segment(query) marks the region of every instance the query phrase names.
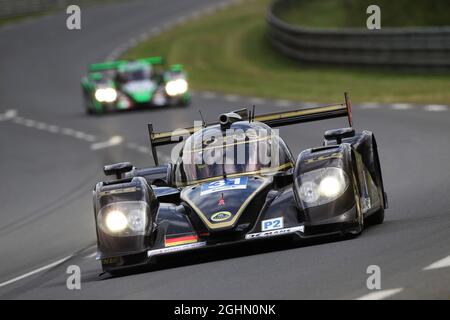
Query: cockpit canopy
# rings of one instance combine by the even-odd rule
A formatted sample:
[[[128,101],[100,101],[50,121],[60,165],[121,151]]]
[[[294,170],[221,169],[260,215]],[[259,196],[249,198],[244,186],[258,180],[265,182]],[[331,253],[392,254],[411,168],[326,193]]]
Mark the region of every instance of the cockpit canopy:
[[[119,81],[124,82],[147,80],[151,78],[152,74],[152,67],[150,64],[139,62],[132,62],[118,68],[118,75]]]
[[[277,131],[264,124],[256,122],[241,121],[233,123],[226,131],[219,125],[213,126],[197,131],[186,140],[175,163],[175,181],[178,186],[189,185],[226,177],[230,178],[245,175],[272,175],[278,172],[288,170],[293,167],[293,159],[289,150]]]

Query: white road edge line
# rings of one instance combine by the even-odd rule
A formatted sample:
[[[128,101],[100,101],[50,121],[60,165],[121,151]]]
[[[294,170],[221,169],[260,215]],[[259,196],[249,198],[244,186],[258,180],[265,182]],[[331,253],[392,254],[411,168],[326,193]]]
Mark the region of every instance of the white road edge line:
[[[436,262],[430,265],[423,269],[425,271],[438,269],[443,268],[450,267],[450,256],[447,257]]]
[[[123,137],[119,136],[114,136],[109,139],[109,140],[102,142],[95,143],[91,145],[91,150],[95,151],[98,150],[107,148],[115,146],[121,144],[123,141]]]
[[[231,94],[228,94],[224,96],[224,99],[229,102],[237,102],[243,99],[240,96]]]
[[[412,109],[412,105],[407,103],[395,103],[397,104],[392,104],[392,109],[395,110],[407,110]]]
[[[399,293],[403,291],[403,288],[395,288],[397,289],[393,289],[381,290],[371,293],[368,294],[356,299],[357,300],[382,300],[390,297]]]
[[[64,258],[44,266],[12,279],[2,283],[0,283],[0,287],[3,287],[13,283],[31,276],[38,273],[54,267],[59,265],[63,263],[72,257],[72,255],[71,255]]]
[[[91,254],[85,256],[84,258],[88,259],[96,257],[97,253],[98,252],[95,252]]]
[[[250,103],[257,104],[266,104],[268,101],[266,99],[257,97],[250,97],[249,100]]]
[[[17,110],[13,109],[9,109],[11,110],[7,110],[2,114],[0,114],[0,121],[13,119],[14,118],[17,116]]]
[[[217,94],[213,92],[206,91],[201,93],[201,97],[207,99],[212,99],[217,97]]]
[[[371,109],[376,109],[380,108],[380,104],[371,102],[366,102],[368,103],[361,103],[360,106],[362,109],[370,110]]]
[[[286,107],[294,105],[293,101],[288,100],[284,100],[280,99],[281,100],[275,100],[274,102],[276,106],[281,107]]]
[[[434,112],[440,112],[447,111],[448,109],[448,107],[444,105],[428,105],[423,108],[427,111]]]

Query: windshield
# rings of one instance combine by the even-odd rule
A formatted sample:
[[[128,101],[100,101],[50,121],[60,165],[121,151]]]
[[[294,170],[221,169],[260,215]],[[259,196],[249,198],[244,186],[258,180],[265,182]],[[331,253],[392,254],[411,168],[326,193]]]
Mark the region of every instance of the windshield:
[[[128,68],[119,72],[119,77],[120,81],[125,82],[135,81],[146,80],[150,79],[151,75],[151,70],[150,66],[146,65],[141,66],[141,65],[137,66],[131,66]]]
[[[219,127],[208,128],[197,132],[186,140],[185,144],[175,165],[175,178],[177,185],[183,185],[199,183],[220,178],[244,175],[268,175],[287,170],[293,167],[293,163],[291,154],[284,142],[275,132],[265,125],[257,125],[246,123],[246,126],[235,125],[224,133]]]

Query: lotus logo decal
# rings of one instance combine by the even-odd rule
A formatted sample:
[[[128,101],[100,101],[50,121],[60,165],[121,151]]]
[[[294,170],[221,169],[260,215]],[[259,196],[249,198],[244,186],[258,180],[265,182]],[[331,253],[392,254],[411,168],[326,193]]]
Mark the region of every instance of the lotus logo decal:
[[[229,212],[225,211],[221,211],[216,213],[211,216],[211,220],[214,222],[220,222],[225,221],[231,218],[232,216],[233,215]]]

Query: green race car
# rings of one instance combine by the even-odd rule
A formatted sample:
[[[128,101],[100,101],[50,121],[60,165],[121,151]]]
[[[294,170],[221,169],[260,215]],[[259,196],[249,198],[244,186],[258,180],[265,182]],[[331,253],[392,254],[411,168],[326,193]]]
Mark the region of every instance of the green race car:
[[[179,105],[188,105],[190,101],[190,96],[187,79],[187,75],[182,66],[178,64],[169,66],[171,67],[167,70],[163,68],[163,59],[159,57],[153,57],[130,61],[123,60],[119,61],[112,61],[89,65],[89,75],[81,79],[85,109],[88,114],[101,113],[118,110],[126,110],[144,107]]]

